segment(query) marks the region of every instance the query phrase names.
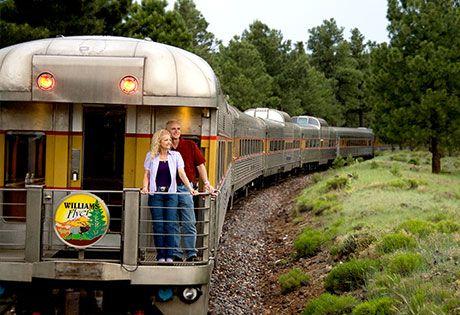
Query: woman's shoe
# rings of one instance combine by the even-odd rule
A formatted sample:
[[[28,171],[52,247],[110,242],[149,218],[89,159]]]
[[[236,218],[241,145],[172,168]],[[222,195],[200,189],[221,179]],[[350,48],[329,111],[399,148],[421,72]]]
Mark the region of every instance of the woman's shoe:
[[[166,261],[166,263],[173,263],[173,259],[171,258],[167,258]]]
[[[165,259],[163,258],[161,258],[157,260],[159,261],[157,262],[161,263],[165,263]]]

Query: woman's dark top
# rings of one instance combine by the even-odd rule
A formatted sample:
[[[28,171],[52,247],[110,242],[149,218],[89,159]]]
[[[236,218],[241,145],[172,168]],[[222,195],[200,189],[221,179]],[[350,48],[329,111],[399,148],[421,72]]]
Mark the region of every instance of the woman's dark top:
[[[156,181],[156,185],[158,190],[158,187],[169,187],[171,184],[171,177],[169,168],[168,163],[168,161],[159,161],[158,172],[157,170]]]

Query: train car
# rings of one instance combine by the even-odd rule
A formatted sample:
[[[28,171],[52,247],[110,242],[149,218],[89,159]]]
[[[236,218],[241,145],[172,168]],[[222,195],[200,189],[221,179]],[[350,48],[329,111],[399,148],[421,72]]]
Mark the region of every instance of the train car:
[[[311,170],[315,169],[318,165],[321,157],[320,136],[320,132],[318,128],[311,126],[300,126],[301,132],[302,143],[301,144],[301,163],[302,167],[306,170]]]
[[[361,127],[357,128],[339,127],[330,127],[324,119],[310,116],[293,116],[292,121],[300,126],[319,129],[320,135],[320,149],[321,153],[319,159],[319,164],[331,163],[333,159],[339,156],[346,157],[350,156],[355,157],[372,157],[374,154],[374,145],[373,147],[374,137],[371,129]]]
[[[140,195],[143,173],[143,162],[150,145],[151,135],[171,119],[179,119],[182,123],[183,136],[195,140],[204,154],[210,181],[215,186],[230,167],[232,160],[232,140],[225,143],[226,156],[222,158],[218,140],[224,137],[231,139],[233,133],[231,115],[217,115],[227,107],[213,71],[202,59],[181,49],[149,41],[117,37],[83,36],[37,40],[0,49],[0,188],[0,285],[5,297],[18,312],[63,313],[65,306],[84,313],[94,313],[95,309],[86,310],[84,301],[93,296],[99,310],[118,313],[155,310],[165,314],[205,314],[207,309],[209,281],[221,224],[229,197],[225,191],[214,201],[204,194],[196,203],[197,227],[197,245],[200,261],[164,265],[156,263],[151,228],[152,223],[144,194]]]
[[[319,151],[318,164],[322,165],[330,163],[335,159],[336,155],[336,149],[335,142],[336,140],[335,131],[329,127],[329,125],[324,119],[311,116],[294,116],[292,119],[293,122],[303,127],[308,127],[317,129],[319,132],[319,136],[317,139],[313,139],[314,146]]]
[[[341,156],[346,157],[350,156],[355,157],[361,157],[368,158],[374,156],[374,138],[373,134],[371,130],[363,127],[357,128],[337,127],[333,127],[336,134],[337,148],[337,156]]]
[[[235,157],[233,168],[233,185],[232,190],[234,192],[244,187],[245,189],[263,175],[265,164],[265,158],[264,149],[267,126],[265,122],[258,118],[254,118],[246,114],[234,109],[235,115],[234,125]]]
[[[263,119],[267,125],[266,148],[266,157],[264,175],[266,177],[281,173],[288,172],[296,168],[300,167],[300,142],[301,138],[300,133],[300,128],[294,124],[292,124],[290,116],[286,113],[275,109],[267,108],[255,108],[246,110],[245,113],[250,116]]]

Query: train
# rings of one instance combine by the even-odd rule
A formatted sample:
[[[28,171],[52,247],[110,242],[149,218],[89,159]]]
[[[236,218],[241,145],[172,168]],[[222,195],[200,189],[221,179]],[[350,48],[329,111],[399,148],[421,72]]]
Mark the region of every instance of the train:
[[[271,182],[279,176],[330,164],[338,156],[373,157],[374,136],[371,129],[330,127],[324,119],[310,116],[290,117],[287,113],[274,109],[256,107],[243,112],[228,103],[214,71],[203,59],[184,50],[149,40],[107,36],[72,36],[31,41],[0,49],[0,302],[3,312],[45,314],[207,314],[211,272],[218,256],[218,245],[227,209],[231,206],[234,196],[264,182]],[[182,137],[195,141],[203,153],[210,182],[219,192],[216,197],[203,192],[195,199],[198,261],[163,264],[156,262],[147,197],[141,193],[144,159],[154,132],[163,128],[170,119],[178,119],[182,125]]]

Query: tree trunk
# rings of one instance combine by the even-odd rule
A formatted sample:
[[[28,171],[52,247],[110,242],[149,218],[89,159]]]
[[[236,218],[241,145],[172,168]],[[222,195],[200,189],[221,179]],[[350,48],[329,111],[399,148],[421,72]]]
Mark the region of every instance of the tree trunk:
[[[432,173],[439,174],[441,170],[441,154],[439,150],[438,140],[437,137],[432,137],[431,140],[432,163]]]

